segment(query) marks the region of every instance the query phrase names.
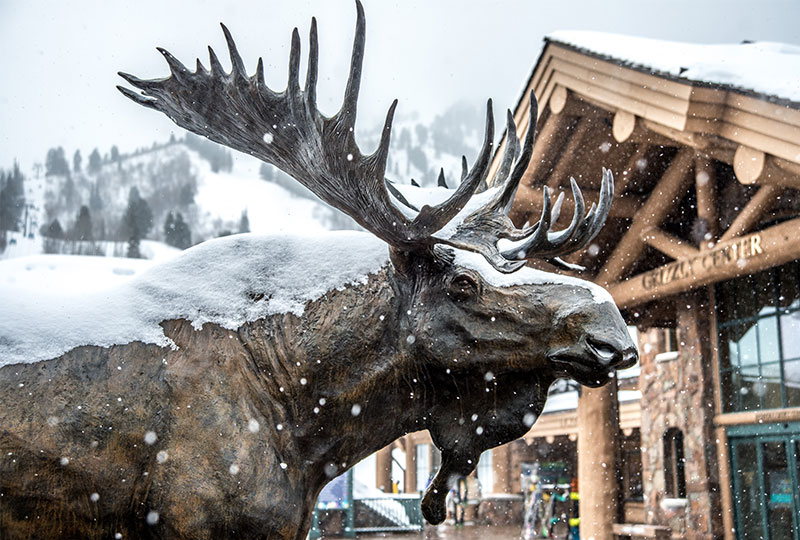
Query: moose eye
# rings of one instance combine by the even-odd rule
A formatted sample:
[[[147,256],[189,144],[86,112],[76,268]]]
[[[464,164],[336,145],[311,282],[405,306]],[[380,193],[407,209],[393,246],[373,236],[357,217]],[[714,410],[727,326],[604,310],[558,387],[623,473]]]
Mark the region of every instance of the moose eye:
[[[467,297],[478,292],[478,284],[471,276],[463,274],[454,278],[450,285],[451,292],[455,294],[458,297]]]

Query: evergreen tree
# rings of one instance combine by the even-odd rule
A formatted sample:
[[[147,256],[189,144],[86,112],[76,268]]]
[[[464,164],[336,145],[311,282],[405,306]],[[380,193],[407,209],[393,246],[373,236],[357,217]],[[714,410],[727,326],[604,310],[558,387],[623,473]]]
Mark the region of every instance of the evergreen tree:
[[[92,230],[92,222],[88,206],[83,205],[80,209],[72,234],[73,238],[78,241],[93,241]]]
[[[141,258],[140,247],[140,241],[138,233],[131,235],[128,242],[127,255],[128,258]]]
[[[48,224],[43,225],[39,233],[44,237],[43,248],[44,253],[51,254],[61,253],[63,245],[64,232],[57,218],[52,221]]]
[[[12,170],[6,174],[0,173],[0,230],[8,230],[17,231],[25,205],[24,188],[24,177],[21,172],[17,163],[15,163]]]
[[[82,169],[82,157],[80,151],[81,150],[76,150],[73,156],[73,171],[76,173],[80,173]]]
[[[74,182],[71,177],[67,177],[67,178],[62,187],[61,193],[61,197],[63,201],[64,207],[68,210],[73,210],[77,203],[78,195]]]
[[[188,225],[184,220],[182,214],[178,212],[175,217],[174,227],[176,244],[174,245],[181,249],[186,249],[192,246],[191,237],[191,232]]]
[[[120,158],[120,156],[118,148],[115,144],[111,147],[110,154],[110,158],[112,162],[117,162]]]
[[[181,213],[179,212],[174,215],[169,211],[165,220],[164,227],[165,241],[167,244],[180,249],[185,249],[191,246],[191,233],[187,223],[185,222]]]
[[[89,156],[88,171],[91,174],[97,174],[100,170],[102,166],[102,160],[99,152],[96,147]]]
[[[45,175],[47,176],[58,175],[69,176],[70,172],[69,165],[65,157],[64,149],[61,147],[56,148],[51,148],[47,153],[45,164]]]
[[[242,213],[240,219],[238,233],[250,233],[250,227],[248,215],[246,208]]]
[[[64,235],[62,227],[58,219],[55,219],[46,226],[42,234],[50,238],[59,239],[63,239]]]
[[[153,222],[153,215],[149,205],[145,200],[141,198],[137,187],[133,186],[130,190],[127,209],[123,219],[124,226],[126,227],[129,235],[136,233],[140,239],[146,237],[152,228]]]
[[[89,204],[90,210],[96,213],[100,212],[103,208],[103,202],[100,193],[99,182],[95,182],[92,186],[90,194],[90,199]]]
[[[163,228],[165,243],[171,246],[176,246],[175,237],[175,223],[173,213],[169,211],[166,217]]]

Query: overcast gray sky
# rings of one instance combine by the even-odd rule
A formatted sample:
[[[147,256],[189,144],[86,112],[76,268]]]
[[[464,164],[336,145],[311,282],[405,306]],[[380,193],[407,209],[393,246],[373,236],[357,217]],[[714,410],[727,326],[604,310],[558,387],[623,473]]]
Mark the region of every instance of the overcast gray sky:
[[[226,58],[224,40],[218,24],[221,20],[231,29],[250,73],[260,55],[264,57],[269,86],[284,89],[291,29],[299,27],[305,52],[311,15],[317,16],[320,38],[320,108],[329,115],[335,112],[342,96],[356,15],[353,0],[170,1],[166,0],[106,1],[72,1],[0,0],[0,168],[8,168],[17,158],[26,172],[53,146],[64,146],[69,159],[78,147],[85,157],[96,146],[105,154],[114,143],[124,152],[183,132],[162,115],[133,104],[118,93],[114,85],[124,83],[115,73],[123,70],[145,78],[166,76],[168,68],[154,46],[164,46],[190,67],[198,55],[207,67],[206,45],[212,45],[222,59]],[[361,95],[359,124],[380,122],[393,97],[400,98],[399,114],[418,111],[423,118],[432,117],[458,99],[479,103],[492,96],[498,113],[512,106],[539,53],[544,34],[559,29],[595,30],[699,43],[738,42],[743,39],[778,41],[800,44],[800,2],[791,0],[569,1],[415,1],[365,0],[367,43]]]

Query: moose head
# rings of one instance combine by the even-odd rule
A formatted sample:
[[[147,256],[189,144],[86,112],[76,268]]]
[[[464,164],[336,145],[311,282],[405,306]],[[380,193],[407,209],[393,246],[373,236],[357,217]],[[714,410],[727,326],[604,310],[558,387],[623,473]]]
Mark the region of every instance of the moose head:
[[[570,224],[563,230],[552,230],[559,216],[563,193],[553,205],[546,187],[541,216],[536,224],[517,228],[508,216],[514,195],[532,156],[537,110],[532,92],[528,132],[520,144],[510,110],[507,119],[505,151],[493,177],[488,179],[494,139],[492,103],[488,102],[483,146],[471,168],[464,157],[460,182],[456,190],[438,190],[438,201],[426,196],[427,192],[385,179],[395,101],[389,108],[377,150],[365,156],[356,144],[354,133],[365,40],[365,20],[362,5],[357,1],[356,34],[342,109],[330,118],[320,113],[316,103],[318,52],[316,20],[311,22],[307,76],[303,87],[299,81],[300,41],[296,28],[292,36],[288,85],[282,93],[266,87],[261,58],[254,75],[248,76],[228,28],[222,27],[230,52],[231,72],[226,72],[210,47],[210,70],[199,62],[192,72],[164,49],[159,49],[172,71],[166,79],[144,80],[125,73],[119,74],[142,93],[118,87],[125,96],[146,107],[163,112],[179,126],[275,165],[388,245],[389,259],[376,293],[363,328],[345,327],[355,319],[340,317],[344,326],[326,334],[320,329],[315,339],[330,342],[324,347],[315,345],[314,351],[348,359],[352,364],[334,363],[319,370],[349,369],[349,376],[364,379],[350,395],[381,397],[380,384],[408,385],[411,393],[390,409],[405,408],[414,419],[372,440],[363,433],[364,444],[349,452],[350,464],[407,431],[428,428],[443,457],[442,467],[427,491],[422,507],[427,519],[436,524],[444,519],[444,500],[450,476],[472,472],[482,451],[524,435],[542,409],[550,383],[559,377],[570,377],[587,386],[603,385],[615,369],[631,366],[638,357],[620,313],[606,291],[590,282],[524,267],[532,257],[569,267],[560,257],[585,247],[597,234],[606,219],[613,196],[612,172],[603,169],[599,200],[587,210],[579,187],[571,180],[574,211]],[[324,482],[310,482],[306,498],[315,497]],[[417,376],[429,391],[414,393]],[[480,427],[469,421],[471,415],[483,416]],[[358,364],[379,354],[376,365]],[[364,415],[360,420],[378,425],[378,419]],[[326,376],[342,377],[331,371]]]

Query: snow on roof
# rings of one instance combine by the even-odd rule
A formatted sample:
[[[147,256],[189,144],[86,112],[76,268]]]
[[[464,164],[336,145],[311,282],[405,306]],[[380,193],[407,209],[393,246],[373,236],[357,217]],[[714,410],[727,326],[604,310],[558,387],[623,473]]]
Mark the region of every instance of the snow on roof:
[[[558,31],[547,35],[547,40],[564,44],[620,62],[631,67],[664,74],[672,78],[730,87],[776,97],[800,104],[800,46],[774,42],[759,42],[735,44],[702,44],[677,42],[592,31]]]
[[[372,235],[352,231],[302,236],[235,235],[205,242],[164,263],[145,269],[147,262],[126,259],[45,255],[0,261],[0,345],[0,365],[38,361],[52,358],[81,345],[109,346],[138,340],[163,346],[173,345],[158,324],[165,320],[184,318],[198,328],[209,321],[234,330],[246,322],[277,313],[302,314],[306,303],[317,299],[330,290],[366,281],[368,275],[376,272],[389,260],[386,245]],[[80,266],[93,269],[84,273],[84,281],[96,281],[94,285],[53,287],[55,277],[78,276]]]

